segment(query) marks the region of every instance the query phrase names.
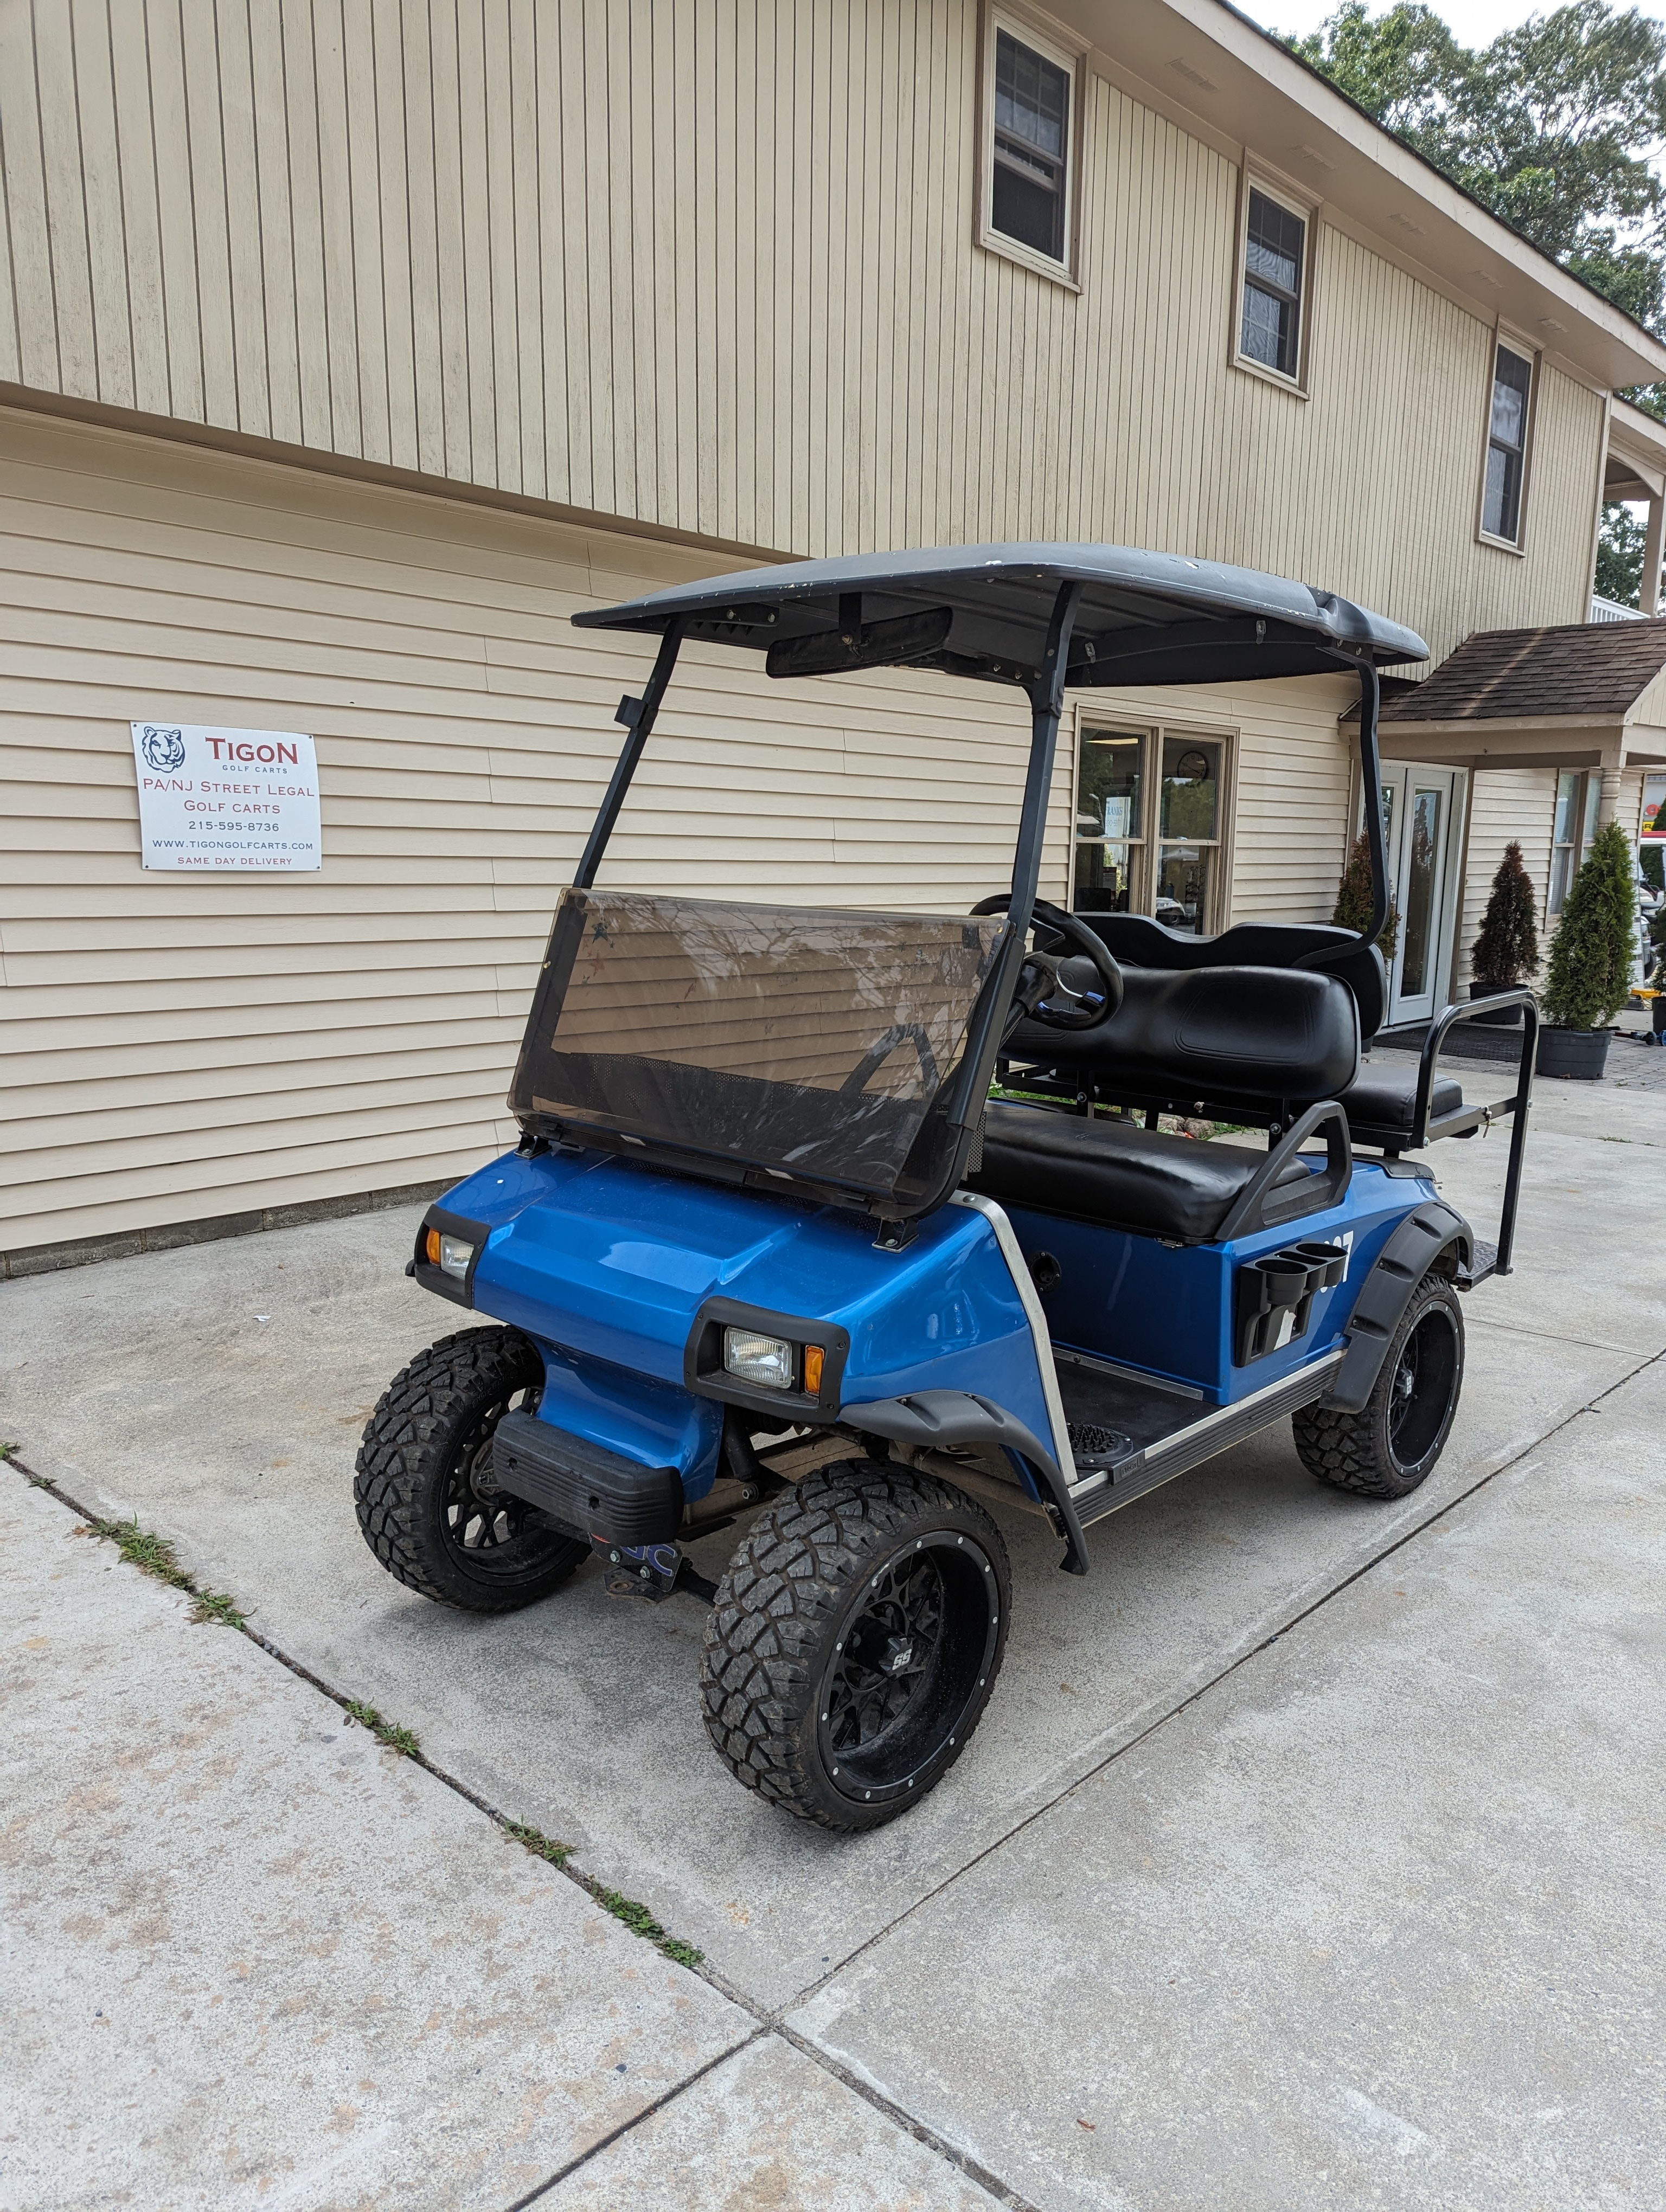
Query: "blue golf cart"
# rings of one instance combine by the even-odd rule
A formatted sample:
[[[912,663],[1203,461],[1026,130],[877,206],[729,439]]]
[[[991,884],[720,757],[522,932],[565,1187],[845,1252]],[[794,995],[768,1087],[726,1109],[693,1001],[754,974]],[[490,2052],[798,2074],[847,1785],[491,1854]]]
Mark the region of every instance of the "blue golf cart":
[[[708,1607],[700,1687],[710,1740],[738,1779],[788,1812],[838,1831],[876,1826],[935,1786],[966,1746],[1000,1669],[1012,1599],[1000,1514],[1041,1516],[1070,1575],[1089,1571],[1089,1529],[1154,1487],[1288,1416],[1298,1457],[1318,1480],[1369,1499],[1403,1497],[1439,1459],[1462,1383],[1462,1293],[1509,1268],[1538,1023],[1524,991],[1449,1008],[1431,1024],[1419,1063],[1361,1065],[1386,1007],[1379,938],[1389,910],[1377,739],[1380,668],[1426,657],[1415,634],[1327,592],[1252,571],[1108,545],[1018,543],[763,567],[574,617],[658,641],[643,691],[619,706],[627,737],[571,887],[561,895],[510,1094],[521,1141],[429,1209],[408,1270],[423,1286],[490,1322],[447,1336],[397,1376],[369,1420],[356,1468],[360,1525],[377,1559],[406,1586],[449,1605],[493,1613],[541,1601],[593,1556],[615,1593]],[[684,641],[734,648],[784,683],[893,665],[990,685],[1027,700],[1031,734],[1011,881],[965,915],[769,906],[598,887],[603,859]],[[1129,912],[1072,914],[1037,897],[1065,692],[1337,672],[1358,678],[1358,755],[1375,894],[1365,928],[1246,921],[1210,938]],[[1481,1243],[1414,1154],[1514,1118],[1497,1243]],[[1517,1004],[1525,1010],[1513,1093],[1474,1105],[1438,1062],[1456,1022]],[[1266,1132],[1266,1143],[1195,1140],[1172,1124],[1195,1115]],[[690,1547],[726,1527],[739,1532],[720,1581],[699,1573]]]

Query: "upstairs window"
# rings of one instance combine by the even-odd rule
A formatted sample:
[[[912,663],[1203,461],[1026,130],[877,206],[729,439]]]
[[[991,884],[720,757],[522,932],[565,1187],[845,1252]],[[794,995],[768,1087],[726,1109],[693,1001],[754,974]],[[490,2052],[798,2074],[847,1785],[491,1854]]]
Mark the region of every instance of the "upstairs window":
[[[1307,254],[1307,223],[1305,218],[1256,186],[1248,189],[1239,344],[1241,356],[1294,382],[1299,374],[1304,287]]]
[[[991,200],[991,228],[1053,260],[1064,259],[1071,80],[1069,72],[1000,27],[996,36],[994,165]]]
[[[1520,540],[1534,364],[1529,358],[1500,341],[1496,347],[1490,409],[1481,525],[1483,534],[1517,546]]]
[[[979,242],[1055,278],[1073,283],[1074,207],[1080,126],[1078,98],[1081,57],[1029,27],[1021,17],[992,7],[985,16],[983,142],[984,186]]]

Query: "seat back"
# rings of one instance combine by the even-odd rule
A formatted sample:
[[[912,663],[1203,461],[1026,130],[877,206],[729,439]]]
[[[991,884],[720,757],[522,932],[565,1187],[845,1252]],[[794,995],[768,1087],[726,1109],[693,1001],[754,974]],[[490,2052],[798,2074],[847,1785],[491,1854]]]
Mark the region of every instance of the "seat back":
[[[1338,977],[1314,970],[1254,966],[1159,969],[1126,966],[1125,994],[1117,1012],[1090,1030],[1069,1031],[1031,1020],[1021,1024],[1005,1048],[1007,1055],[1097,1076],[1110,1096],[1193,1099],[1212,1103],[1252,1102],[1271,1104],[1336,1098],[1359,1074],[1361,1036],[1355,1000]]]
[[[1239,922],[1213,938],[1171,929],[1149,917],[1137,914],[1082,912],[1077,917],[1097,933],[1120,963],[1168,971],[1239,967],[1288,968],[1305,954],[1329,953],[1304,972],[1319,972],[1337,976],[1356,1000],[1362,1042],[1369,1042],[1383,1024],[1387,1007],[1387,976],[1382,956],[1375,947],[1360,950],[1354,932],[1329,925],[1262,921]]]

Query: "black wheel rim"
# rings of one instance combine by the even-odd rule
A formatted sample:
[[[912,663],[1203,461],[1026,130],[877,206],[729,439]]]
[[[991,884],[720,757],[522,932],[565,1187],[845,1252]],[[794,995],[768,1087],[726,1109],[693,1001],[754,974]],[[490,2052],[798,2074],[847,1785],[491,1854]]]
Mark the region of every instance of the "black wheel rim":
[[[975,1538],[942,1531],[914,1540],[872,1574],[837,1632],[819,1692],[819,1741],[826,1771],[840,1794],[860,1802],[879,1802],[917,1790],[959,1749],[968,1717],[986,1686],[1000,1630],[1000,1596],[993,1564]]]
[[[497,1488],[492,1468],[492,1439],[498,1424],[511,1408],[534,1412],[541,1395],[536,1386],[513,1390],[483,1409],[457,1443],[448,1465],[440,1506],[441,1528],[447,1550],[471,1575],[489,1579],[514,1577],[543,1563],[556,1538],[534,1506]]]
[[[1440,1304],[1429,1307],[1417,1320],[1402,1345],[1389,1387],[1388,1438],[1391,1455],[1399,1468],[1408,1472],[1422,1464],[1443,1438],[1452,1409],[1459,1363],[1458,1335],[1454,1319]]]

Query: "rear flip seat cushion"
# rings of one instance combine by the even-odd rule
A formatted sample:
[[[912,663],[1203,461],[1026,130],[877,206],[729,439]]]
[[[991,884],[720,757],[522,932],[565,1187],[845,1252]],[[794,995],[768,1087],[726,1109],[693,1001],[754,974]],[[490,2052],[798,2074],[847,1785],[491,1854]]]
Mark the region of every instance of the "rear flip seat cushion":
[[[1029,1206],[1117,1228],[1192,1243],[1213,1239],[1234,1201],[1266,1160],[1266,1152],[1149,1132],[1134,1126],[999,1103],[988,1106],[982,1169],[966,1179],[970,1187],[1002,1203]],[[1294,1159],[1279,1177],[1279,1187],[1304,1179],[1310,1170]]]
[[[1416,1066],[1367,1066],[1339,1097],[1352,1131],[1378,1128],[1411,1133],[1418,1076]],[[1464,1103],[1460,1082],[1450,1076],[1438,1074],[1433,1083],[1431,1106],[1432,1119],[1461,1109]]]

